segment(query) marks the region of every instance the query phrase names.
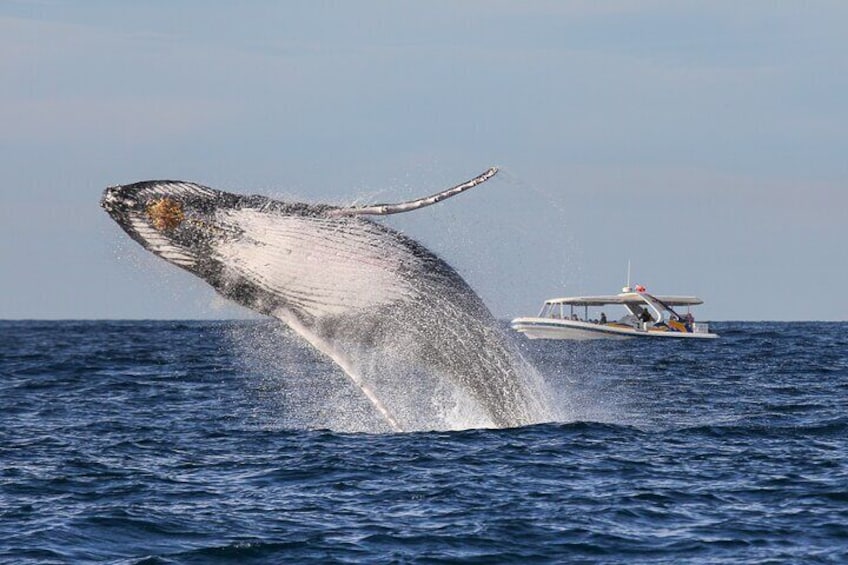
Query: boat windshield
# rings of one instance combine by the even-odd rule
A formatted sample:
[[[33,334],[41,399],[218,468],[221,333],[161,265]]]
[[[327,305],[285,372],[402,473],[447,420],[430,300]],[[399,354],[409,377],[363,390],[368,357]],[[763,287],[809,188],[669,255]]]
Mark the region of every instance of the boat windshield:
[[[674,309],[664,302],[658,298],[652,295],[653,300],[655,301],[671,314],[674,318],[679,319],[683,319]]]

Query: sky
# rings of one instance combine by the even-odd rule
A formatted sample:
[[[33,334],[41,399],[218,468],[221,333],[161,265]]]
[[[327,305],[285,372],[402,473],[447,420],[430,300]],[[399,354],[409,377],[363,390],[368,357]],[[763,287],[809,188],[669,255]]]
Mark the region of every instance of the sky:
[[[205,283],[149,254],[123,234],[97,204],[105,186],[161,178],[189,180],[224,190],[311,202],[358,203],[402,200],[436,192],[498,165],[502,171],[490,182],[436,206],[386,220],[442,256],[461,273],[499,318],[535,314],[544,298],[616,292],[624,285],[630,260],[633,279],[657,294],[694,294],[706,300],[696,313],[709,320],[848,320],[848,64],[848,2],[557,1],[165,2],[6,0],[0,12],[0,319],[130,318],[239,318],[251,313],[220,298]]]

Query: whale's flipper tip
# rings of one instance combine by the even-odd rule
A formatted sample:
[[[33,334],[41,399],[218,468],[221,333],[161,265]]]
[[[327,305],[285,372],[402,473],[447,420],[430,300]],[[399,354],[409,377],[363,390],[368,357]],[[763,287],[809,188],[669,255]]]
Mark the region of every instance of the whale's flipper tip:
[[[335,217],[362,215],[388,215],[412,211],[432,205],[472,188],[488,180],[497,174],[500,169],[494,165],[481,174],[465,182],[435,194],[418,199],[399,203],[387,204],[380,204],[368,206],[339,208],[329,211],[328,215]]]

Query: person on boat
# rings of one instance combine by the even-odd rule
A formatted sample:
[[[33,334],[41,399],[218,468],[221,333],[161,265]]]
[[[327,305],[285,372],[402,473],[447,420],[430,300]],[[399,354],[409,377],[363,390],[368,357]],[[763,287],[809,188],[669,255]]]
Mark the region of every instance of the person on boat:
[[[603,324],[607,324],[607,318],[604,312],[602,312],[600,316],[600,323]]]
[[[652,322],[653,318],[650,314],[647,308],[643,308],[641,313],[640,314],[639,319],[643,322]]]

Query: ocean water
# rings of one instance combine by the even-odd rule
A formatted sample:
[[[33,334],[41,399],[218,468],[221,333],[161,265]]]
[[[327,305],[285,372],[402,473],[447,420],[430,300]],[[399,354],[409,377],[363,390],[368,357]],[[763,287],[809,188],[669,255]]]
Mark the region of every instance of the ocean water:
[[[514,429],[384,433],[379,419],[335,367],[272,322],[0,322],[0,563],[844,563],[848,552],[848,323],[715,323],[722,338],[716,341],[518,342],[548,382],[562,421]]]

